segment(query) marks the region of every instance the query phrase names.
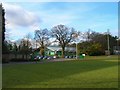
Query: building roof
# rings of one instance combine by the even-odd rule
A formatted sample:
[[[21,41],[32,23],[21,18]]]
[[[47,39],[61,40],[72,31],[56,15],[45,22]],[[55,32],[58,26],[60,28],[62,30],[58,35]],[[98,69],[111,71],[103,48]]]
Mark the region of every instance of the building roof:
[[[62,48],[58,46],[50,46],[46,48],[53,51],[62,51]],[[65,51],[75,52],[77,50],[73,47],[65,47]]]

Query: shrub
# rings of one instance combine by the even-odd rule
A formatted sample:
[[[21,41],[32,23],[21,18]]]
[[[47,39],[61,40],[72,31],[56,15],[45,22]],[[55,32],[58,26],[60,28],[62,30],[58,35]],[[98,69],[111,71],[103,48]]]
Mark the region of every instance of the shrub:
[[[90,47],[89,45],[88,51],[88,55],[93,56],[103,55],[103,51],[101,45],[102,44],[97,43],[93,43]]]

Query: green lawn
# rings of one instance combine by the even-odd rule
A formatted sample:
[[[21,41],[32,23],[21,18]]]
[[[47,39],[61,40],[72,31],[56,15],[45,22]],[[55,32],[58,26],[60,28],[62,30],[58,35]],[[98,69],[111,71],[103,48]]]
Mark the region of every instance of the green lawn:
[[[107,57],[106,56],[90,57],[87,56],[84,60],[78,60],[59,62],[52,62],[40,64],[41,63],[27,64],[17,64],[3,65],[3,88],[117,88],[118,86],[118,63],[117,56],[113,56]]]

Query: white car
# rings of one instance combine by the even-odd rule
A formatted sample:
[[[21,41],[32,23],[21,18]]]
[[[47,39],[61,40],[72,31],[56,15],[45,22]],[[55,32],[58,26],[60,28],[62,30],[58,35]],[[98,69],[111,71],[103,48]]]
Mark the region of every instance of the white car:
[[[53,56],[54,59],[58,57],[57,56]]]
[[[81,55],[85,57],[85,54],[83,54]]]

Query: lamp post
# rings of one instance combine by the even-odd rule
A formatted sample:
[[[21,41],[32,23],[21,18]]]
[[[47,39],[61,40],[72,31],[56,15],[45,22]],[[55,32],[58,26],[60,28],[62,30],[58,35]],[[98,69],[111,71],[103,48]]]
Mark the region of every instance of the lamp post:
[[[76,60],[78,58],[77,53],[78,49],[77,51],[77,41],[76,44]]]
[[[78,59],[78,43],[79,39],[78,41],[79,34],[77,32],[76,37],[76,59]]]
[[[78,50],[77,49],[79,48],[77,48],[78,36],[81,34],[78,32],[76,33],[74,33],[73,36],[76,40],[75,39],[76,45],[76,60],[78,56],[77,57]]]
[[[110,55],[110,49],[109,38],[109,28],[107,31],[107,38],[108,50],[108,55]]]

